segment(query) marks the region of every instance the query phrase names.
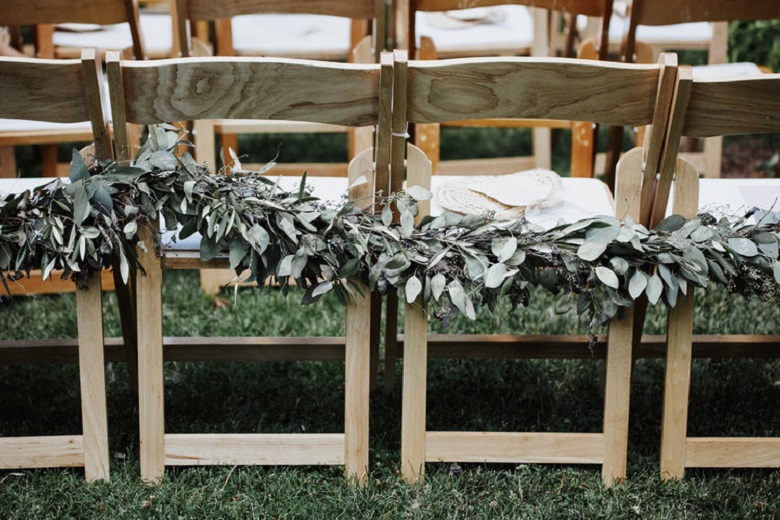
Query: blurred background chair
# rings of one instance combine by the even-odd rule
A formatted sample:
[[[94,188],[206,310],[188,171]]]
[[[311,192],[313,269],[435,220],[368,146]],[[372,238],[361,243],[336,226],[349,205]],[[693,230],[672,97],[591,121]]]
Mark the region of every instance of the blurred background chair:
[[[82,432],[77,435],[26,437],[0,437],[0,468],[84,467],[87,481],[110,478],[105,389],[104,348],[101,296],[101,277],[96,275],[88,283],[87,289],[76,291],[78,323],[77,356],[80,372]],[[94,51],[86,50],[80,60],[53,61],[28,58],[0,58],[0,116],[22,120],[68,123],[74,123],[89,120],[97,157],[101,159],[111,158],[107,113],[104,109],[102,71],[99,58]],[[57,341],[32,342],[1,342],[0,347],[0,361],[14,363],[46,362]],[[0,192],[17,193],[45,183],[46,179],[0,179]],[[43,318],[30,315],[31,320]],[[66,346],[60,341],[59,348]]]
[[[615,211],[605,185],[596,179],[564,179],[563,206],[558,209],[565,221],[607,213],[623,218],[630,215],[636,222],[645,222],[656,190],[655,181],[664,151],[664,139],[676,75],[676,57],[664,55],[659,65],[650,67],[604,66],[596,62],[573,60],[465,60],[433,62],[419,61],[405,62],[403,55],[397,53],[393,125],[409,123],[439,123],[469,115],[475,118],[535,118],[588,121],[607,124],[625,121],[654,125],[645,148],[636,148],[621,164],[620,184]],[[402,475],[409,482],[421,481],[425,462],[476,462],[600,464],[605,485],[625,479],[634,317],[632,309],[610,323],[605,356],[606,373],[603,430],[595,433],[426,432],[426,367],[428,355],[446,357],[512,358],[579,358],[591,356],[585,336],[429,336],[426,311],[419,301],[405,305],[404,362],[402,420]],[[408,146],[407,183],[436,189],[436,176],[431,176],[431,164],[418,149]],[[406,146],[395,126],[391,175],[396,183],[403,174],[403,157]],[[548,210],[539,223],[548,225],[556,210]],[[566,183],[572,188],[571,195],[566,195]],[[499,100],[485,105],[486,98]]]
[[[694,350],[694,295],[690,290],[687,295],[680,294],[676,306],[669,311],[664,404],[661,445],[661,478],[683,478],[685,467],[780,467],[780,439],[771,437],[693,437],[688,435],[689,400],[692,358],[701,353]],[[704,137],[756,133],[780,133],[780,74],[768,74],[746,78],[736,77],[718,79],[698,78],[688,68],[681,68],[674,109],[670,121],[668,138],[670,150],[676,148],[681,136]],[[698,170],[683,159],[672,155],[664,159],[671,163],[676,160],[676,181],[671,211],[692,219],[698,208],[736,217],[754,208],[772,209],[777,212],[780,198],[780,179],[698,179]],[[777,357],[780,352],[780,335],[721,336],[716,347],[719,356],[762,357]],[[654,210],[654,220],[666,215],[667,200],[659,199]],[[776,317],[778,311],[776,301],[768,301],[765,307],[766,317]]]
[[[126,123],[167,123],[181,118],[196,121],[220,118],[265,119],[281,118],[360,127],[378,125],[376,157],[368,150],[355,159],[353,172],[381,184],[388,183],[391,81],[391,60],[385,60],[382,65],[342,65],[257,58],[249,60],[184,59],[160,63],[122,62],[113,54],[107,64],[118,160],[129,160]],[[188,348],[198,357],[198,344],[246,346],[238,359],[255,360],[270,352],[271,359],[301,359],[302,349],[312,353],[307,359],[318,359],[318,350],[325,359],[345,359],[345,433],[328,434],[236,434],[214,435],[165,433],[162,316],[162,269],[226,267],[226,260],[201,263],[198,246],[181,241],[177,249],[167,251],[162,259],[152,251],[141,255],[146,275],[137,278],[138,309],[139,359],[139,400],[142,480],[153,482],[161,480],[166,465],[219,464],[344,464],[348,476],[364,481],[368,467],[369,340],[370,298],[358,298],[347,306],[346,338],[225,338],[192,338]],[[188,102],[170,106],[171,100],[157,97],[154,86],[177,89]],[[366,206],[371,204],[374,182],[353,189],[352,197],[358,199],[358,189]],[[220,76],[219,88],[202,90],[194,78]],[[347,188],[347,178],[339,179],[342,194]],[[242,78],[254,78],[247,84]]]
[[[88,0],[75,3],[67,0],[32,0],[28,2],[18,2],[4,1],[0,12],[0,26],[32,26],[35,43],[34,54],[41,58],[55,58],[55,50],[52,39],[54,24],[72,23],[87,24],[122,24],[132,34],[132,55],[137,59],[146,58],[138,20],[138,8],[135,0]],[[49,177],[67,174],[67,165],[58,170],[57,143],[89,142],[93,139],[89,126],[85,124],[55,124],[47,122],[23,122],[4,119],[0,122],[0,177],[17,177],[16,160],[14,147],[22,145],[40,145],[42,175]]]
[[[706,27],[711,26],[711,36],[709,44],[704,47],[708,52],[708,66],[694,68],[694,75],[702,77],[760,74],[761,70],[754,64],[728,64],[728,27],[730,22],[780,19],[780,4],[774,0],[740,0],[725,2],[711,2],[704,0],[685,0],[681,2],[640,0],[632,0],[629,8],[628,21],[621,48],[621,60],[628,62],[651,63],[660,51],[694,47],[692,41],[705,41]],[[705,140],[703,154],[688,153],[684,155],[698,170],[708,177],[721,177],[722,136]],[[611,174],[614,170],[622,142],[622,129],[614,129],[610,137],[610,154],[607,167],[607,181],[611,183]],[[666,39],[661,35],[673,33],[678,36]]]

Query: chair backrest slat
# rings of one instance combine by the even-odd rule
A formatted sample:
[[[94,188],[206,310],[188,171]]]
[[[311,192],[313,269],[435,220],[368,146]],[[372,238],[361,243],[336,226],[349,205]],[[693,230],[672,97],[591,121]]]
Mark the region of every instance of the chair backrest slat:
[[[699,22],[740,21],[780,18],[780,3],[776,0],[729,0],[725,1],[701,0],[669,1],[649,0],[633,0],[631,7],[631,15],[638,25],[648,25],[652,26]]]
[[[373,18],[376,14],[376,0],[220,0],[187,0],[187,13],[190,20],[203,21],[208,21],[236,16],[263,13],[290,14],[314,14],[336,16],[354,19],[366,19]]]
[[[125,97],[126,123],[151,124],[184,120],[209,119],[255,119],[288,120],[336,124],[357,127],[375,125],[378,121],[379,65],[340,64],[303,60],[259,58],[192,58],[149,62],[123,62],[122,67],[122,81]]]
[[[407,120],[416,123],[429,123],[473,119],[502,118],[523,118],[590,121],[607,124],[642,125],[650,124],[653,120],[659,73],[658,65],[629,67],[619,64],[605,64],[593,61],[570,59],[500,58],[467,59],[409,62]]]
[[[766,74],[757,77],[747,78],[693,81],[691,95],[686,112],[682,135],[696,137],[703,137],[770,132],[780,132],[780,74]]]
[[[462,0],[411,0],[417,11],[443,11],[470,8],[506,5],[522,5],[585,15],[595,17],[603,16],[607,8],[611,6],[611,2],[607,3],[603,0],[470,0],[466,2]]]

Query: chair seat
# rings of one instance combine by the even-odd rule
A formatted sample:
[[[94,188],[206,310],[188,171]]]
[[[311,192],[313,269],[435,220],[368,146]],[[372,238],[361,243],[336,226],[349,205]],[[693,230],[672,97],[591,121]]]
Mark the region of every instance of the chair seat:
[[[261,14],[232,17],[233,45],[236,55],[268,55],[278,57],[293,57],[339,61],[346,61],[350,47],[351,20],[345,18],[332,16],[299,14]]]
[[[49,183],[55,180],[54,178],[34,177],[32,178],[0,178],[0,197],[4,197],[9,194],[14,193],[20,193],[26,190],[31,190],[35,188]]]
[[[763,74],[763,71],[754,63],[746,62],[698,66],[692,67],[693,76],[694,80],[700,80],[722,78],[726,78],[738,76],[750,76]]]
[[[534,42],[533,17],[527,7],[504,5],[489,8],[501,14],[496,20],[470,24],[454,24],[450,28],[436,22],[445,14],[438,12],[418,12],[416,18],[416,32],[418,36],[418,49],[420,36],[429,36],[435,43],[439,58],[458,56],[511,55],[528,54]],[[457,20],[469,19],[469,13],[474,13],[474,18],[478,19],[482,9],[457,10]]]
[[[59,57],[78,57],[81,48],[96,47],[102,50],[122,50],[132,48],[132,38],[128,24],[123,23],[109,26],[86,26],[82,24],[64,24],[56,27],[53,39]],[[161,58],[170,57],[173,38],[172,20],[170,15],[165,13],[140,13],[140,20],[141,29],[146,53],[151,58]]]
[[[736,216],[745,211],[755,207],[762,209],[780,208],[780,179],[769,178],[765,179],[750,178],[728,179],[715,179],[707,178],[699,180],[699,209],[708,211],[717,216]],[[672,188],[668,208],[673,208],[673,202],[674,189]],[[667,215],[671,214],[671,209],[667,209]]]
[[[529,222],[547,228],[551,228],[561,222],[570,223],[581,219],[593,217],[599,215],[614,215],[615,211],[613,199],[606,185],[598,179],[586,178],[562,178],[562,189],[558,197],[564,202],[561,206],[536,210],[530,210],[525,214]],[[447,176],[440,175],[431,177],[433,191],[447,182],[457,179],[463,179],[463,177]],[[431,202],[431,215],[435,216],[444,212],[434,198]]]

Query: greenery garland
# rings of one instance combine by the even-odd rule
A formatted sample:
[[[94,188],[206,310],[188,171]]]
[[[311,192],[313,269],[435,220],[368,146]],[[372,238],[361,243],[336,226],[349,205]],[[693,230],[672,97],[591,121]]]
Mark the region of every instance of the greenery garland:
[[[562,296],[560,308],[574,306],[593,331],[644,294],[653,305],[660,301],[673,308],[680,294],[717,282],[738,293],[771,301],[780,300],[780,212],[752,211],[738,218],[720,219],[702,213],[689,221],[675,214],[651,231],[629,220],[622,223],[613,217],[593,218],[545,230],[521,220],[495,222],[487,216],[444,215],[425,218],[415,227],[416,202],[431,195],[417,186],[384,199],[381,215],[358,211],[351,202],[330,207],[309,194],[303,177],[299,191],[286,193],[262,172],[243,172],[236,159],[230,175],[212,175],[187,153],[176,155],[175,150],[186,143],[172,126],[151,127],[150,135],[133,164],[101,163],[90,174],[82,157],[74,151],[69,184],[56,180],[40,188],[0,199],[0,280],[5,284],[40,268],[45,279],[56,268],[79,284],[101,268],[118,268],[124,280],[141,268],[136,247],[149,251],[151,244],[140,244],[137,231],[142,225],[153,230],[159,248],[161,235],[153,224],[162,219],[168,229],[179,229],[179,239],[199,231],[203,261],[225,253],[237,274],[249,269],[251,280],[263,284],[272,277],[286,290],[292,279],[305,290],[304,305],[331,291],[343,302],[354,295],[356,286],[348,281],[357,276],[382,293],[402,288],[407,301],[433,305],[435,317],[448,321],[460,313],[473,320],[480,307],[494,308],[499,298],[509,298],[513,305],[529,305],[529,286],[541,286]],[[392,223],[391,204],[400,212],[400,224]]]

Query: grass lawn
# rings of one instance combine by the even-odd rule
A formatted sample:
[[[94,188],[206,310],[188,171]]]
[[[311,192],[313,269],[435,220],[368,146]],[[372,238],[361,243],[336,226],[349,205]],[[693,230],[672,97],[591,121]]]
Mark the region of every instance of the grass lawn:
[[[639,360],[634,374],[627,485],[605,490],[596,466],[499,465],[463,464],[460,471],[447,464],[431,464],[425,486],[406,486],[399,477],[400,390],[387,397],[379,391],[371,396],[370,480],[363,489],[345,484],[341,468],[297,467],[220,467],[168,469],[162,486],[150,489],[139,481],[137,407],[124,364],[108,364],[108,401],[112,479],[109,483],[86,484],[81,469],[0,471],[0,515],[4,518],[250,518],[430,518],[689,517],[780,518],[780,470],[689,470],[682,482],[661,482],[658,476],[663,363],[657,360]],[[335,432],[343,430],[343,363],[167,363],[166,368],[167,431],[234,432]],[[430,428],[550,431],[594,431],[601,427],[598,361],[500,361],[440,360],[429,363],[428,424]],[[164,326],[167,335],[337,335],[343,333],[343,310],[333,298],[305,308],[298,305],[299,292],[284,298],[276,290],[241,290],[236,303],[218,306],[199,291],[196,272],[166,272]],[[702,360],[694,363],[690,433],[698,435],[780,435],[780,362],[760,360]],[[0,436],[76,433],[80,425],[77,366],[0,366]],[[0,338],[74,337],[76,331],[73,295],[22,298],[2,304]],[[553,297],[541,292],[532,295],[533,309],[480,314],[478,321],[455,320],[447,332],[581,332],[585,330],[572,314],[555,314]],[[723,293],[700,294],[696,332],[770,333],[780,331],[780,313]],[[105,300],[106,334],[119,335],[116,302],[111,294]],[[645,332],[664,331],[664,313],[652,308]]]

